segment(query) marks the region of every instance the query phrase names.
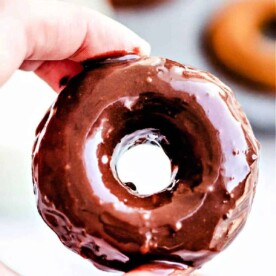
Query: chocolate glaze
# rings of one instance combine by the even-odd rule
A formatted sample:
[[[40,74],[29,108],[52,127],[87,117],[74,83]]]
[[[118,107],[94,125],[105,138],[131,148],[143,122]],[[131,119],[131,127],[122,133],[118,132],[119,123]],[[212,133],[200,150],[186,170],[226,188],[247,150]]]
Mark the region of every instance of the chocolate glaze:
[[[66,84],[67,86],[68,81],[69,83],[70,77],[69,76],[65,76],[61,78],[59,82],[59,87],[61,88],[65,86]]]
[[[79,75],[71,80],[68,86],[63,90],[38,127],[36,141],[33,153],[33,171],[34,189],[37,196],[38,209],[43,219],[56,233],[64,244],[77,253],[91,260],[99,269],[128,271],[145,264],[159,264],[167,269],[178,267],[191,270],[200,266],[227,246],[235,237],[244,225],[253,199],[257,177],[258,143],[245,116],[230,89],[209,73],[203,72],[163,58],[155,57],[133,57],[129,59],[111,59],[97,63],[92,63]],[[124,137],[138,131],[151,132],[153,128],[158,140],[170,159],[173,168],[178,168],[174,185],[156,195],[140,196],[131,192],[129,187],[122,185],[117,179],[112,166],[116,157],[114,150]],[[145,141],[138,137],[136,143]]]

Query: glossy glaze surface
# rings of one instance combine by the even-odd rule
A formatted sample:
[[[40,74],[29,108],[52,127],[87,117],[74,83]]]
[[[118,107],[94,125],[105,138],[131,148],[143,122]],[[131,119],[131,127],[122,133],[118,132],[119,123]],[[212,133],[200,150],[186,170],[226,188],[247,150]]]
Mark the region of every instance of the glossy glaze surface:
[[[154,57],[146,58],[133,57],[129,59],[90,64],[84,72],[71,81],[67,88],[62,92],[38,128],[38,134],[33,157],[33,172],[34,186],[38,199],[38,208],[44,220],[54,230],[65,245],[90,260],[100,269],[128,271],[143,264],[154,262],[179,264],[185,269],[198,267],[226,247],[243,227],[253,199],[257,177],[258,144],[245,116],[230,90],[212,75],[163,58]],[[118,182],[111,167],[115,148],[126,135],[151,128],[158,131],[159,142],[177,170],[173,187],[154,195],[143,197],[134,194]],[[107,161],[102,163],[103,155]]]

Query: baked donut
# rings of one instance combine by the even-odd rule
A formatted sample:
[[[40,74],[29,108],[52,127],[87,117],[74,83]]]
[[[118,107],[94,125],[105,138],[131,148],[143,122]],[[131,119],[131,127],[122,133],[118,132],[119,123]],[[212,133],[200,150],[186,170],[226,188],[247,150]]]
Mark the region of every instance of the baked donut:
[[[33,152],[33,179],[38,209],[45,222],[53,229],[63,244],[82,256],[92,261],[98,268],[106,270],[129,271],[143,265],[155,265],[192,270],[200,266],[227,246],[235,237],[244,225],[253,199],[257,177],[258,143],[245,116],[230,89],[209,73],[203,72],[164,58],[127,56],[123,58],[87,62],[83,73],[72,79],[67,87],[59,94],[58,98],[37,128],[37,137]],[[170,159],[172,168],[177,168],[177,172],[166,189],[151,195],[142,195],[136,192],[133,186],[122,183],[116,174],[116,161],[122,149],[148,142],[158,142]]]
[[[216,14],[209,27],[207,37],[207,43],[210,43],[209,47],[217,60],[221,63],[229,70],[255,84],[259,84],[261,87],[273,89],[276,94],[276,89],[275,48],[275,32],[276,12],[274,0],[243,0],[241,1],[232,1]],[[274,28],[274,40],[272,33]]]

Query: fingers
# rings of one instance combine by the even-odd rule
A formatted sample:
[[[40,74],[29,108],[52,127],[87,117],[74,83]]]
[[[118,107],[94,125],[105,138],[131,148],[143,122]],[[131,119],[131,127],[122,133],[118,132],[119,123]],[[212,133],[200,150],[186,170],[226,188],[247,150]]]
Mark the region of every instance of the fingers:
[[[38,61],[47,60],[63,60],[68,59],[72,61],[79,62],[91,58],[109,55],[115,52],[120,53],[134,53],[144,55],[149,55],[149,45],[137,35],[117,22],[95,11],[83,7],[72,5],[67,3],[52,1],[34,1],[26,2],[22,0],[24,3],[24,8],[21,13],[17,13],[15,18],[12,13],[14,9],[7,9],[3,12],[8,14],[0,19],[0,65],[5,64],[1,69],[0,78],[0,85],[9,77],[12,72],[18,68],[24,60]],[[13,1],[4,1],[10,5],[14,5]],[[43,79],[45,77],[40,69],[40,75]]]
[[[51,1],[52,2],[36,1],[30,7],[30,17],[27,22],[28,52],[26,59],[35,60],[57,60],[69,58],[75,61],[82,61],[89,58],[97,56],[101,56],[105,53],[116,51],[123,51],[132,53],[149,54],[149,47],[147,43],[131,31],[117,22],[95,11],[82,7],[71,5],[67,3]]]
[[[45,81],[57,92],[61,91],[65,86],[70,79],[74,76],[81,72],[83,68],[81,64],[70,60],[62,60],[60,61],[26,61],[21,65],[20,69],[28,71],[33,71],[41,78]]]
[[[0,87],[11,75],[20,65],[24,59],[25,55],[27,51],[27,44],[26,37],[24,34],[24,27],[20,24],[18,19],[12,18],[2,17],[0,13]]]

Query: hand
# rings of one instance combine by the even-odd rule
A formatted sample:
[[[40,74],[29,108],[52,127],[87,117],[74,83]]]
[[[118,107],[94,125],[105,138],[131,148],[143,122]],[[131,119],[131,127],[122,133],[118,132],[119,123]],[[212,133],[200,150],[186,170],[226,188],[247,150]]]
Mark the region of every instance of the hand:
[[[86,59],[109,55],[112,53],[133,53],[143,55],[148,55],[150,47],[147,43],[127,28],[115,21],[95,11],[82,7],[62,2],[46,1],[6,0],[0,0],[0,86],[9,78],[16,69],[31,70],[44,80],[56,91],[60,91],[69,79],[78,73],[83,69],[80,63]]]
[[[45,1],[9,0],[0,0],[0,86],[18,69],[33,71],[41,78],[47,82],[54,90],[58,92],[65,86],[67,81],[83,69],[81,62],[88,59],[106,56],[116,53],[118,54],[133,53],[141,55],[148,55],[150,50],[149,44],[125,27],[109,18],[95,11],[61,2]],[[126,274],[130,276],[139,275],[154,275],[154,268],[145,266],[145,267]],[[18,275],[0,263],[0,274],[10,276]]]
[[[79,63],[87,59],[110,55],[112,53],[133,53],[143,55],[148,55],[150,47],[147,43],[127,28],[107,17],[95,11],[61,2],[52,2],[16,0],[0,0],[0,87],[11,76],[16,69],[29,70],[33,71],[50,85],[55,91],[60,91],[69,79],[81,71],[84,68]],[[0,275],[15,276],[17,274],[2,264],[0,262]]]

